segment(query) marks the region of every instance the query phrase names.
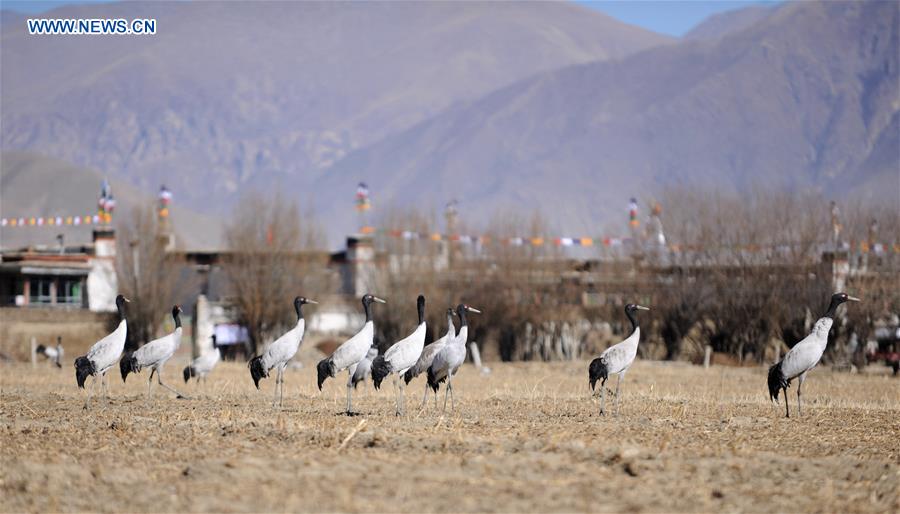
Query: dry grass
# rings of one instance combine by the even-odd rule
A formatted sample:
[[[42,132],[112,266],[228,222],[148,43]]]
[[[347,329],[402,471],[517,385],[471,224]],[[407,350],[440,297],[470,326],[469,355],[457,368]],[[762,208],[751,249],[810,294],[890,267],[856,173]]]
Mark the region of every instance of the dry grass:
[[[422,413],[416,408],[424,385],[420,377],[408,391],[409,417],[395,418],[391,390],[358,392],[355,403],[363,415],[351,418],[339,415],[344,403],[344,380],[329,381],[322,396],[315,389],[314,367],[287,373],[285,408],[279,412],[270,407],[273,378],[263,382],[263,392],[255,391],[245,365],[224,363],[213,374],[209,390],[190,400],[178,400],[160,388],[149,405],[143,400],[146,372],[124,385],[114,376],[111,399],[88,413],[82,411],[83,394],[74,386],[74,370],[9,366],[2,368],[2,458],[0,508],[4,511],[349,511],[353,512],[594,511],[897,512],[900,507],[900,382],[887,376],[836,374],[822,368],[812,373],[804,388],[807,408],[804,418],[783,419],[783,411],[766,402],[764,369],[702,368],[639,362],[628,375],[620,418],[598,418],[596,401],[588,400],[586,362],[550,364],[495,364],[493,375],[482,377],[471,367],[464,368],[457,383],[457,411],[443,417],[431,405]],[[169,384],[184,387],[176,378],[180,365],[171,364],[165,373]]]

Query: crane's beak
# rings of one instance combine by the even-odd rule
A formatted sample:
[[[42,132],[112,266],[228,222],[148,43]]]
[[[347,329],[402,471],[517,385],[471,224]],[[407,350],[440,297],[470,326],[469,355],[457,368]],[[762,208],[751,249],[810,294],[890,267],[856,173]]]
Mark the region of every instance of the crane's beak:
[[[481,314],[483,312],[475,308],[466,306],[468,307],[466,308],[468,311]]]
[[[385,304],[388,303],[384,300],[378,297],[372,296],[373,300],[379,303]]]
[[[859,298],[851,296],[848,296],[847,299],[849,301],[858,302],[862,301]]]
[[[127,298],[123,296],[123,300],[127,303],[130,303],[130,300]]]
[[[639,310],[649,311],[650,309],[650,308],[638,305],[636,305],[635,308]]]
[[[306,303],[311,304],[318,304],[318,302],[307,298]]]

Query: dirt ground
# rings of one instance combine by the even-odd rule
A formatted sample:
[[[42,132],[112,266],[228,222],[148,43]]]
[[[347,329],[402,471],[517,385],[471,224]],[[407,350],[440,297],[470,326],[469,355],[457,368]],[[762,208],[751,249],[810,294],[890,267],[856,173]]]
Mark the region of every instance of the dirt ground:
[[[183,363],[169,364],[163,379],[193,397],[180,400],[157,386],[151,403],[145,402],[146,372],[123,382],[112,374],[111,398],[83,412],[83,393],[75,387],[74,369],[9,365],[0,368],[2,452],[0,511],[88,511],[171,512],[175,511],[520,512],[715,512],[897,512],[900,508],[900,380],[881,374],[833,373],[825,367],[815,370],[804,385],[805,416],[788,419],[766,400],[765,370],[637,363],[628,374],[619,417],[598,417],[598,402],[589,398],[587,362],[492,364],[493,372],[485,377],[467,365],[458,377],[456,410],[443,415],[431,404],[419,411],[424,376],[407,389],[408,416],[395,418],[392,388],[359,390],[353,401],[361,416],[343,417],[345,379],[327,381],[322,395],[316,391],[313,365],[287,372],[284,409],[271,408],[272,377],[256,392],[244,363],[224,363],[215,370],[205,390],[185,386],[178,377]],[[792,411],[797,399],[791,390]]]

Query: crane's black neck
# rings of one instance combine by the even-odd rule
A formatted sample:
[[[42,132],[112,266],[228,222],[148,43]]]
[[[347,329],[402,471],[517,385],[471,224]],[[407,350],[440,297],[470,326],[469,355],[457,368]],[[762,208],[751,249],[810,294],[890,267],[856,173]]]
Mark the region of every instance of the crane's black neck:
[[[835,296],[836,297],[832,297],[830,304],[828,308],[823,317],[831,318],[833,319],[835,314],[838,307],[843,301],[839,297]]]
[[[363,301],[362,301],[366,317],[366,322],[368,322],[373,321],[371,310],[371,302],[366,300],[367,299],[363,299]]]
[[[460,320],[460,329],[467,326],[466,309],[462,305],[458,307],[458,309],[457,313]]]
[[[425,300],[423,296],[419,296],[417,300],[417,304],[418,322],[419,326],[425,322]]]
[[[175,324],[175,328],[181,328],[182,324],[180,316],[180,310],[178,309],[173,309],[173,317]]]
[[[125,309],[125,302],[123,297],[119,296],[116,300],[116,304],[119,318],[120,322],[126,320]]]
[[[452,320],[453,318],[453,314],[452,312],[448,312],[447,316],[448,324],[448,330],[452,330],[454,329],[454,325]]]
[[[294,305],[297,316],[297,320],[298,322],[303,319],[302,307],[302,303],[299,299],[295,299]]]
[[[638,329],[639,328],[639,324],[635,316],[633,311],[627,308],[625,312],[632,325],[632,333]]]

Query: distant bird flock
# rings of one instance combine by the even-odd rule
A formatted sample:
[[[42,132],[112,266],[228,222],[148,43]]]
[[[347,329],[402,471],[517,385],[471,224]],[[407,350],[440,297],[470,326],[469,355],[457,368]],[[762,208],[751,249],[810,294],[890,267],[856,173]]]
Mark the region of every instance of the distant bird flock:
[[[429,390],[435,394],[435,409],[440,385],[446,383],[442,410],[446,411],[449,397],[451,410],[455,409],[452,382],[467,357],[468,315],[482,311],[463,303],[446,309],[447,329],[442,337],[426,346],[426,298],[420,294],[416,300],[417,323],[412,333],[392,345],[381,355],[375,342],[374,304],[387,304],[384,300],[369,293],[360,298],[366,319],[360,330],[317,364],[317,387],[321,391],[326,380],[345,370],[348,376],[346,387],[346,415],[353,415],[352,394],[359,384],[371,378],[375,389],[380,389],[384,379],[392,379],[395,397],[395,415],[406,414],[404,387],[419,376],[425,374],[425,392],[420,408],[425,407]],[[86,354],[75,359],[76,383],[83,390],[88,377],[94,377],[90,389],[86,390],[84,409],[89,409],[96,388],[108,384],[106,374],[118,361],[123,383],[128,375],[149,368],[147,400],[151,400],[152,380],[155,373],[159,385],[171,391],[179,398],[188,398],[162,381],[162,369],[178,349],[182,339],[181,308],[174,305],[171,312],[175,325],[173,332],[143,345],[135,351],[124,352],[127,331],[126,304],[130,301],[120,294],[116,299],[119,322],[114,331],[94,344]],[[842,292],[832,295],[828,309],[816,322],[810,334],[797,344],[768,370],[769,398],[777,405],[779,393],[784,392],[786,418],[791,416],[786,392],[793,380],[797,379],[797,414],[802,415],[801,388],[809,371],[817,365],[825,350],[836,310],[842,303],[861,301]],[[623,309],[633,328],[627,338],[611,346],[590,362],[588,369],[589,386],[593,392],[600,383],[600,416],[606,415],[606,382],[610,375],[617,375],[614,413],[618,416],[621,385],[636,357],[641,335],[638,311],[650,311],[648,307],[630,303]],[[267,346],[264,352],[248,361],[249,372],[255,387],[274,370],[276,375],[273,407],[283,406],[284,369],[298,351],[306,332],[302,306],[318,302],[298,295],[293,303],[298,321],[293,327]],[[192,360],[182,371],[185,383],[192,379],[205,382],[221,358],[220,347],[213,336],[212,349]],[[63,351],[59,338],[56,348],[39,345],[35,351],[60,367]],[[454,316],[459,317],[459,330],[454,327]]]

